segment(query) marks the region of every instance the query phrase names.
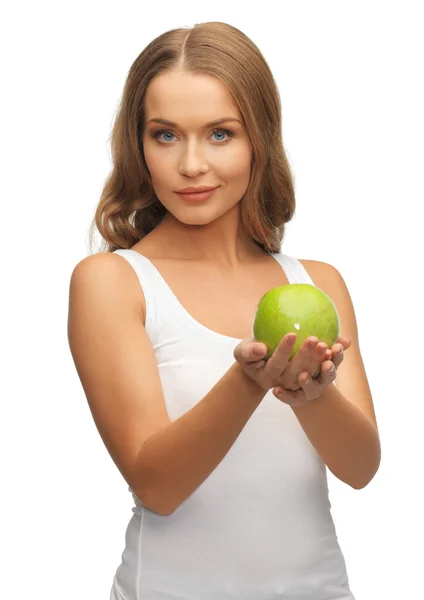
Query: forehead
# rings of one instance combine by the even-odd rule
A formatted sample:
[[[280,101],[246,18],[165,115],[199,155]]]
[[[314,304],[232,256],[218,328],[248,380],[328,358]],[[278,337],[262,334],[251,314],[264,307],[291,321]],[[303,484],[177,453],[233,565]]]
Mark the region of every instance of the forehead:
[[[204,75],[198,75],[179,73],[167,73],[156,77],[150,82],[146,92],[145,105],[145,120],[158,117],[167,119],[174,122],[193,121],[193,117],[201,123],[212,120],[223,115],[240,118],[241,116],[233,97],[225,85],[215,77]]]

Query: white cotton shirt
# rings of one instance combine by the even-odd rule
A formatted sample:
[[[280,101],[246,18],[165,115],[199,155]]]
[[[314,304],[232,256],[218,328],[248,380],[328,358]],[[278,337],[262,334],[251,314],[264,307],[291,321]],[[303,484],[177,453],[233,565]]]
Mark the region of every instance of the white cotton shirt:
[[[345,563],[337,538],[328,495],[326,467],[305,434],[291,408],[274,397],[270,389],[223,460],[203,483],[171,515],[161,516],[144,507],[131,489],[134,505],[125,536],[125,547],[112,584],[109,600],[355,600],[349,586]],[[169,417],[173,421],[189,410],[203,398],[234,363],[233,350],[241,340],[217,333],[200,324],[185,310],[159,272],[149,260],[134,250],[120,249],[115,251],[130,263],[137,275],[146,300],[146,330],[154,349]],[[281,253],[271,253],[283,269],[290,283],[314,283],[299,260]]]

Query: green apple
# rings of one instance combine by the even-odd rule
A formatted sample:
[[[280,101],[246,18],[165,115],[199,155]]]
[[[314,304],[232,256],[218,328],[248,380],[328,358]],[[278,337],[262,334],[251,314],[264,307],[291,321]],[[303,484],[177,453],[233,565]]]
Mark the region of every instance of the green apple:
[[[297,283],[280,286],[271,289],[261,298],[255,314],[253,326],[253,336],[256,341],[266,344],[268,351],[264,359],[268,360],[284,336],[289,333],[297,333],[297,338],[289,359],[290,361],[307,338],[314,335],[321,341],[326,343],[329,348],[336,342],[339,335],[339,317],[335,305],[327,294],[319,288],[310,284]]]

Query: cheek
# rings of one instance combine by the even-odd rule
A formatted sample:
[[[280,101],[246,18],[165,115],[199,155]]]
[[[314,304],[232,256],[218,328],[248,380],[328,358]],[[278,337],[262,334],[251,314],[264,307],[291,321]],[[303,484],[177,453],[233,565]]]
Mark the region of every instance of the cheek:
[[[154,150],[148,142],[144,147],[144,155],[146,163],[148,167],[151,172],[155,172],[160,170],[160,164],[166,161],[166,153],[160,153]]]
[[[225,167],[225,172],[223,173],[228,180],[243,180],[250,175],[250,160],[243,163],[239,162],[231,165],[227,164]]]
[[[251,154],[250,149],[239,148],[230,154],[222,157],[222,160],[219,161],[219,168],[217,162],[216,164],[224,178],[240,180],[250,176]]]
[[[166,157],[162,154],[147,151],[145,154],[145,159],[152,183],[158,190],[163,186],[167,187],[167,180],[169,180],[170,173],[174,172],[173,164],[167,161]]]

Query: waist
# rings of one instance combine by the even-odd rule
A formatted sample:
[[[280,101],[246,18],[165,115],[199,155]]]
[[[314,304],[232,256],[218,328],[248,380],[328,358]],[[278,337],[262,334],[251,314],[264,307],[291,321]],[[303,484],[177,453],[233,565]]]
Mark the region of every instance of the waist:
[[[202,511],[184,510],[184,504],[171,515],[162,517],[145,509],[133,515],[126,535],[127,545],[123,557],[123,565],[118,581],[119,586],[130,588],[138,572],[140,599],[166,600],[177,597],[186,600],[215,600],[219,599],[255,600],[283,598],[310,600],[320,597],[351,600],[345,563],[331,517],[325,521],[311,522],[311,514],[303,523],[300,518],[284,514],[279,517],[262,509],[240,504],[237,511],[224,513],[216,511],[210,506]]]

